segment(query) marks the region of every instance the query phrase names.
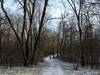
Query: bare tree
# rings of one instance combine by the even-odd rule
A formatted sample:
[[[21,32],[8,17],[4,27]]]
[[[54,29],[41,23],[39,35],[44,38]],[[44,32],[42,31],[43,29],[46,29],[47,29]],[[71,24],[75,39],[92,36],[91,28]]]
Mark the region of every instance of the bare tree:
[[[33,63],[35,56],[35,54],[37,47],[40,37],[43,25],[44,17],[45,17],[46,9],[48,4],[48,0],[45,0],[45,3],[42,15],[39,27],[39,32],[38,30],[37,38],[36,38],[33,50],[35,50],[31,53],[34,53],[32,55],[32,59],[31,59]]]
[[[40,22],[38,31],[37,36],[33,36],[35,37],[35,41],[33,49],[31,47],[31,51],[30,48],[29,44],[30,38],[31,37],[32,39],[32,35],[30,34],[35,33],[33,32],[37,30],[32,30],[32,28],[33,22],[35,18],[35,14],[34,16],[35,12],[36,0],[28,0],[30,1],[26,0],[22,1],[18,0],[16,1],[22,6],[23,12],[23,23],[22,27],[21,31],[22,29],[21,34],[21,38],[20,36],[17,32],[14,26],[14,24],[7,12],[4,7],[4,0],[1,0],[1,7],[3,11],[5,14],[5,16],[7,20],[9,23],[9,24],[11,27],[19,43],[21,48],[21,52],[23,56],[24,64],[24,65],[33,64],[34,60],[33,62],[35,55],[37,49],[38,41],[40,38],[41,32],[43,25],[44,20],[46,12],[47,4],[48,4],[48,0],[45,0],[43,11],[41,18],[41,21]],[[28,56],[30,56],[29,53],[31,53],[31,57]],[[32,47],[32,42],[31,45]]]
[[[81,9],[82,11],[84,0],[79,0],[79,6],[77,11],[77,7],[74,0],[69,0],[71,1],[67,0],[74,12],[76,16],[78,25],[79,33],[80,38],[79,36],[80,44],[80,57],[81,57],[80,61],[82,66],[84,66],[84,56],[82,46],[82,33],[81,22],[81,18],[83,17],[79,17],[82,15]]]

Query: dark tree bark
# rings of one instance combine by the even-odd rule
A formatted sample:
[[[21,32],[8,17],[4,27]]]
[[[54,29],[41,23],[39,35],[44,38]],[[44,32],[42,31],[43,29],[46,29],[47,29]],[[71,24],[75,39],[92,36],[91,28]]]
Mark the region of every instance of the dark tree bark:
[[[80,5],[79,6],[79,11],[77,13],[77,9],[75,8],[77,8],[74,1],[72,0],[71,1],[71,2],[68,0],[68,2],[72,8],[76,16],[78,25],[79,33],[80,46],[80,60],[81,66],[84,66],[84,57],[82,45],[82,30],[80,21],[81,21],[80,17],[81,13],[81,11],[83,4],[83,0],[79,0]]]
[[[42,29],[43,28],[43,24],[46,12],[47,4],[48,6],[48,0],[45,0],[44,8],[43,11],[40,23],[39,28],[39,30],[35,41],[32,54],[31,63],[31,65],[34,61],[35,57],[35,55],[37,48],[40,38]]]
[[[0,15],[0,52],[2,50],[1,43],[1,12]]]

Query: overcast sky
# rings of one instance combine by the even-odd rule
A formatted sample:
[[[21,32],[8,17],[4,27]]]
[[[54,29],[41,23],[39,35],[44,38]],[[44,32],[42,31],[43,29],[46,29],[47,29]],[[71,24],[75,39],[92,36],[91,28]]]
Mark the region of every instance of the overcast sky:
[[[50,9],[48,10],[52,11],[49,13],[53,14],[51,15],[56,17],[57,15],[58,17],[62,14],[60,13],[63,13],[63,6],[61,2],[63,0],[49,0],[49,5]],[[14,11],[12,12],[16,12],[17,8],[17,5],[12,2],[14,1],[10,0],[6,0],[5,8],[6,7],[10,9]]]
[[[62,0],[49,0],[49,11],[50,12],[49,15],[52,15],[52,17],[56,18],[55,17],[61,17],[61,14],[64,13],[64,7],[62,3]],[[18,11],[17,11],[18,9],[17,9],[17,5],[14,4],[12,1],[12,0],[6,0],[7,1],[5,5],[5,7],[6,7],[12,10],[12,13],[16,13],[17,12],[18,13]],[[50,27],[51,29],[56,30],[58,25],[58,26],[59,20],[56,19],[56,20],[49,21],[49,24],[48,27]],[[71,13],[71,9],[68,3],[67,3],[67,0],[63,0],[65,4],[66,3],[66,6],[67,7],[66,10],[66,11]],[[93,0],[90,0],[90,1],[93,1]],[[21,12],[19,11],[19,12]],[[89,1],[89,0],[88,0]]]
[[[63,6],[61,2],[63,0],[49,0],[49,11],[51,12],[48,14],[53,16],[51,17],[60,17],[61,15],[62,12],[63,14],[64,10]],[[13,0],[6,0],[6,2],[5,7],[10,8],[8,9],[12,10],[12,13],[18,13],[17,9],[18,11],[17,7],[18,6],[11,1]],[[57,26],[59,22],[60,21],[56,19],[56,20],[49,21],[49,27],[53,29],[54,30],[56,30]],[[20,12],[20,11],[19,10],[19,12]]]

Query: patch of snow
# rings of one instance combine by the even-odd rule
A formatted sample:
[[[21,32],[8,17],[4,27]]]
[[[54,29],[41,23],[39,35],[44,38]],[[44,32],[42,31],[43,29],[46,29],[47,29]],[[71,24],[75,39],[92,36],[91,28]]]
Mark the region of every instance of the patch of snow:
[[[81,69],[77,71],[73,71],[73,64],[69,63],[65,63],[57,59],[50,59],[50,55],[49,57],[44,58],[44,62],[39,64],[38,65],[33,67],[34,68],[30,67],[32,68],[28,67],[13,67],[10,69],[0,69],[0,75],[100,75],[100,74],[99,70],[94,70],[88,69],[84,68],[86,69]]]

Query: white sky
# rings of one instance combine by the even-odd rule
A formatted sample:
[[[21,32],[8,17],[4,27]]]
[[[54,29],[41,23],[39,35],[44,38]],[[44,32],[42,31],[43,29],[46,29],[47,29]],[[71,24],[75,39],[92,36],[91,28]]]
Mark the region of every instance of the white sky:
[[[61,17],[61,14],[63,14],[64,12],[65,11],[64,6],[63,7],[62,0],[49,0],[49,4],[50,6],[49,7],[51,8],[49,9],[50,13],[52,15],[53,18],[58,18]],[[56,32],[60,20],[59,19],[51,20],[50,22],[52,23],[49,23],[49,27],[52,28],[52,30],[55,30]],[[63,0],[63,1],[65,1],[66,3],[68,2],[66,2],[67,0]],[[67,5],[66,7],[68,7]],[[68,4],[67,4],[68,5]],[[67,9],[68,10],[68,9]]]
[[[61,7],[63,7],[61,3],[62,0],[49,0],[49,5],[50,9],[48,10],[52,11],[49,13],[51,13],[53,17],[58,17],[62,14],[60,13],[63,13],[63,8]],[[5,8],[6,7],[14,11],[13,12],[14,14],[17,10],[17,5],[16,5],[11,1],[13,0],[6,0]]]
[[[6,1],[5,6],[6,7],[9,9],[14,10],[12,11],[16,11],[16,5],[11,1],[13,0],[4,0]]]
[[[65,9],[62,3],[62,0],[49,0],[48,4],[49,3],[48,9],[49,7],[49,15],[53,15],[50,17],[54,18],[61,17],[61,14],[63,14],[65,10]],[[59,23],[60,19],[52,19],[54,20],[50,20],[48,23],[47,27],[53,30],[54,31],[56,31]],[[7,2],[6,1],[5,7],[6,7],[12,10],[12,13],[17,13],[18,12],[17,9],[17,5],[16,5],[11,1],[13,0],[6,0]],[[72,12],[70,6],[67,2],[67,0],[63,0],[66,5],[67,9],[66,7],[66,12],[70,12],[70,13],[72,17]],[[19,12],[20,14],[20,11]]]
[[[51,16],[55,18],[56,17],[60,17],[63,12],[64,14],[64,8],[62,2],[62,0],[49,0],[49,15],[53,15]],[[16,8],[18,7],[14,4],[13,4],[12,0],[5,0],[7,1],[5,5],[5,7],[9,8],[13,11],[11,12],[14,13],[18,12]],[[56,20],[49,21],[48,25],[49,23],[48,27],[52,29],[52,30],[56,30],[59,22],[60,21],[56,19]],[[67,6],[66,11],[69,12],[70,12],[70,8],[71,9],[68,3],[67,4],[67,0],[63,0],[64,2],[65,4],[66,2],[66,8]],[[90,0],[90,1],[91,1],[92,0]],[[20,12],[20,11],[19,10],[19,12]]]
[[[62,15],[60,14],[64,12],[63,6],[61,2],[63,0],[49,0],[49,11],[50,13],[48,14],[53,16],[51,17],[60,17]],[[6,2],[5,7],[6,7],[11,10],[13,11],[10,13],[17,13],[18,12],[17,9],[17,5],[16,5],[11,1],[13,0],[6,0]],[[49,27],[54,30],[58,29],[57,28],[58,22],[60,20],[52,20],[51,22],[50,20],[48,27]],[[19,12],[20,12],[20,11],[19,10]]]

